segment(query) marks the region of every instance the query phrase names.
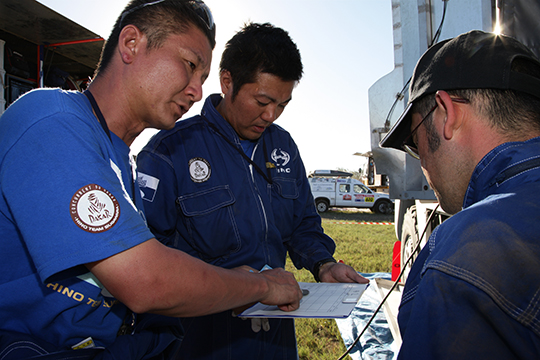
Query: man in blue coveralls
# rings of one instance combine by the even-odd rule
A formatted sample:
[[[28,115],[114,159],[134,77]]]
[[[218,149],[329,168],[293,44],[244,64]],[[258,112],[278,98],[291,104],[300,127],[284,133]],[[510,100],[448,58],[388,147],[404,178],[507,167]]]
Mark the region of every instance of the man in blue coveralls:
[[[299,51],[287,32],[270,24],[248,24],[228,42],[220,62],[220,80],[223,95],[216,94],[208,96],[200,115],[177,123],[174,129],[158,133],[138,156],[139,179],[142,184],[149,226],[159,240],[214,265],[229,268],[246,265],[258,271],[267,265],[273,268],[284,268],[288,252],[296,267],[309,269],[318,281],[333,282],[368,282],[351,267],[333,260],[335,244],[323,231],[298,149],[288,132],[274,123],[291,100],[293,90],[302,76],[303,69]],[[298,359],[293,319],[278,319],[246,321],[235,316],[234,312],[226,311],[213,315],[182,320],[186,333],[179,359]]]
[[[412,77],[408,108],[381,143],[382,146],[406,151],[420,161],[421,166],[443,209],[453,216],[437,227],[414,263],[405,285],[398,316],[399,325],[403,341],[398,359],[538,359],[540,355],[540,63],[530,50],[513,38],[480,31],[473,31],[432,46],[420,59]]]
[[[130,165],[129,145],[145,127],[170,128],[202,95],[202,85],[208,75],[215,41],[215,26],[209,9],[201,0],[167,0],[149,1],[134,0],[129,3],[118,19],[104,48],[97,73],[85,93],[63,91],[59,89],[38,89],[25,94],[9,107],[0,119],[0,356],[2,360],[40,359],[163,359],[177,350],[181,337],[176,317],[199,316],[234,308],[259,301],[280,306],[284,311],[297,309],[302,293],[292,274],[276,268],[260,274],[239,269],[228,270],[209,264],[158,242],[146,226],[140,193]]]

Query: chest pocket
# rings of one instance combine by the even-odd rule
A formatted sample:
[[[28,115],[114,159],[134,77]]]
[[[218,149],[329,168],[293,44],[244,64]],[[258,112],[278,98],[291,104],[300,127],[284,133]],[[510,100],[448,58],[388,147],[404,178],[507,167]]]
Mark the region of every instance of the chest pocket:
[[[199,254],[200,258],[206,261],[215,263],[216,259],[225,257],[240,250],[241,244],[238,228],[234,218],[233,205],[236,201],[233,193],[227,185],[223,185],[179,197],[177,202],[183,215],[180,221],[181,223],[177,224],[178,229],[192,248]]]
[[[286,199],[293,200],[298,198],[299,194],[298,188],[296,184],[296,179],[280,178],[274,178],[273,181],[274,182],[273,187],[277,194]]]

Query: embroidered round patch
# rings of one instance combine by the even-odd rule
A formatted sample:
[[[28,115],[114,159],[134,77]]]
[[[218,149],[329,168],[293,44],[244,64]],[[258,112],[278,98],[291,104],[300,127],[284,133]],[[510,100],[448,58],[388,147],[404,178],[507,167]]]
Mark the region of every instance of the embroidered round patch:
[[[211,174],[211,169],[210,165],[207,160],[198,157],[196,158],[192,158],[189,162],[189,168],[190,176],[193,181],[198,183],[207,181]]]
[[[76,192],[72,198],[70,204],[70,210],[71,216],[76,225],[87,232],[98,233],[108,230],[114,226],[118,220],[120,215],[120,207],[118,201],[110,192],[98,185],[94,184],[90,184],[83,187]]]

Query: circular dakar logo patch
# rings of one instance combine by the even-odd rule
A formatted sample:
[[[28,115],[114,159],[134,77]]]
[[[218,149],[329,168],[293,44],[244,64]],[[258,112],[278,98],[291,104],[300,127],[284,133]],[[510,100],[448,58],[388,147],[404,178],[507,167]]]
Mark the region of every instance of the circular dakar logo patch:
[[[207,181],[211,174],[211,169],[210,165],[207,160],[198,157],[196,158],[192,158],[189,162],[189,168],[190,176],[193,181],[198,183]]]
[[[76,225],[87,232],[98,233],[108,230],[114,226],[118,220],[120,215],[120,207],[118,201],[110,192],[98,185],[94,184],[90,184],[83,187],[76,192],[72,198],[70,204],[70,210],[71,216]]]

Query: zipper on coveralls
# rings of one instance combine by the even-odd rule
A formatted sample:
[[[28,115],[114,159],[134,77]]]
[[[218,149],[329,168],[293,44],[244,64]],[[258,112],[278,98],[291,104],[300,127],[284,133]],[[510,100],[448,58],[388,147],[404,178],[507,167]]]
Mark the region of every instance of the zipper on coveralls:
[[[268,243],[267,239],[268,233],[268,224],[267,217],[263,202],[260,195],[259,190],[256,185],[253,172],[253,165],[250,164],[249,167],[253,184],[255,188],[257,191],[257,195],[260,205],[262,209],[264,219],[265,231],[265,236],[264,241],[266,247]],[[256,152],[259,145],[259,143],[257,143],[254,148],[252,153],[251,160],[254,161],[254,156]],[[267,258],[267,263],[271,260]],[[268,250],[266,254],[269,254]]]

